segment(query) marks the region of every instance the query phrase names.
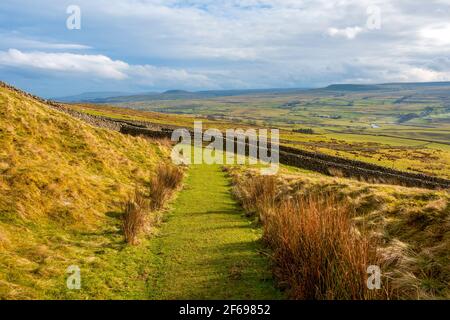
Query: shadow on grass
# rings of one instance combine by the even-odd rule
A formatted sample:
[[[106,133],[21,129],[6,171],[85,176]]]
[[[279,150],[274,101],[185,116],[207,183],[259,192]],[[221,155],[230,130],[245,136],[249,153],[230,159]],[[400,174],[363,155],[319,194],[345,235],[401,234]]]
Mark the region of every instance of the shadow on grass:
[[[115,211],[109,211],[108,213],[107,211],[105,215],[108,217],[120,220],[123,215],[123,212]]]

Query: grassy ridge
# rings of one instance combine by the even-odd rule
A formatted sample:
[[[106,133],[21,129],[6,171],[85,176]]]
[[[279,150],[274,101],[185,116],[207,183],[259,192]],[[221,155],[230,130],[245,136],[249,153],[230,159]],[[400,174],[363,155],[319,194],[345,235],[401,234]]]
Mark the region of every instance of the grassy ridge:
[[[51,109],[40,103],[4,88],[0,88],[0,292],[0,298],[106,298],[123,296],[142,291],[131,289],[145,286],[145,270],[141,270],[143,261],[150,257],[143,255],[145,244],[140,248],[125,248],[120,230],[120,216],[123,202],[136,186],[144,183],[159,162],[167,155],[163,148],[144,139],[125,136],[118,133],[92,127],[57,111]],[[83,287],[82,291],[68,291],[65,284],[66,268],[70,265],[78,265],[81,269]]]

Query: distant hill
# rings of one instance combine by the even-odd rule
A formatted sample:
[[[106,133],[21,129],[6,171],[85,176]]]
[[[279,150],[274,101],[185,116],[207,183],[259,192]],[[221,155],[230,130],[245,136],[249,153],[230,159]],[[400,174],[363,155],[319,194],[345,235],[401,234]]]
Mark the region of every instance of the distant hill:
[[[382,86],[378,85],[369,85],[349,84],[333,84],[328,86],[323,90],[338,91],[366,91],[379,90],[383,89]]]
[[[103,99],[111,97],[122,96],[130,95],[130,93],[122,92],[116,92],[113,91],[109,92],[88,92],[76,95],[70,96],[53,98],[53,100],[55,100],[63,102],[70,102],[74,101],[83,102],[87,102],[99,99]]]
[[[432,89],[450,87],[450,82],[420,82],[416,83],[410,82],[412,83],[395,83],[373,84],[368,85],[360,84],[333,84],[326,87],[321,90],[331,91],[350,92],[378,91],[382,90],[386,91],[399,90],[417,90]]]
[[[168,90],[162,93],[165,94],[187,94],[191,93],[189,91],[181,90]]]
[[[308,90],[299,88],[287,89],[257,89],[235,90],[218,90],[196,91],[194,92],[182,90],[170,90],[160,93],[124,94],[120,94],[104,92],[98,93],[85,93],[73,96],[59,98],[54,100],[65,102],[81,102],[104,103],[119,103],[147,101],[162,100],[198,99],[248,95],[261,94],[280,94],[294,92],[298,92]]]
[[[326,87],[313,89],[307,88],[283,88],[261,89],[227,90],[214,90],[190,91],[175,89],[162,92],[152,92],[135,94],[119,92],[97,92],[83,93],[79,95],[58,98],[53,100],[64,102],[79,102],[102,103],[124,103],[154,101],[193,99],[206,99],[236,96],[269,95],[277,95],[303,93],[310,91],[313,93],[320,92],[369,92],[388,91],[411,90],[423,91],[443,89],[446,90],[450,89],[450,82],[430,82],[426,83],[395,83],[373,84],[332,84]]]

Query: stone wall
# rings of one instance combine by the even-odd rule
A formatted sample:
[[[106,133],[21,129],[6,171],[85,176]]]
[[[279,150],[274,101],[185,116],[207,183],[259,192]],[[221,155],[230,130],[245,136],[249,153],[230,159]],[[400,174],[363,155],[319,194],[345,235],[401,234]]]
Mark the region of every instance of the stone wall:
[[[385,175],[391,176],[396,176],[401,175],[402,177],[406,177],[410,179],[415,179],[424,180],[438,184],[448,185],[446,186],[450,188],[450,180],[437,177],[429,176],[424,174],[407,172],[402,171],[378,165],[360,161],[348,159],[330,155],[307,151],[285,146],[280,146],[280,151],[287,153],[294,154],[300,156],[314,159],[324,161],[324,162],[338,164],[342,166],[351,167],[355,167],[366,170],[370,171],[381,172]]]
[[[138,127],[132,125],[128,125],[126,124],[121,126],[120,132],[124,134],[127,134],[135,136],[143,136],[151,138],[166,138],[170,139],[173,132],[169,131],[158,131],[153,129]]]
[[[337,174],[342,177],[355,178],[369,182],[393,184],[411,187],[417,187],[435,189],[450,189],[450,180],[417,173],[411,173],[359,161],[352,160],[329,155],[301,150],[281,145],[279,148],[279,159],[280,163],[321,173],[332,176]],[[249,144],[245,142],[247,155],[248,154]],[[267,148],[262,150],[267,152]],[[270,144],[269,147],[268,145],[270,155]]]

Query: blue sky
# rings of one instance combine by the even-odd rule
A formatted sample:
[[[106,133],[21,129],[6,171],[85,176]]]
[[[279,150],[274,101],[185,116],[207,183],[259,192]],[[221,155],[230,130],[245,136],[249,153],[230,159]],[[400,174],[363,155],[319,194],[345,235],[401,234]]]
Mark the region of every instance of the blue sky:
[[[215,89],[236,89],[286,87],[315,87],[335,83],[375,83],[397,81],[439,81],[450,80],[450,0],[415,1],[403,0],[392,1],[344,0],[231,0],[227,1],[193,0],[2,0],[0,4],[0,79],[43,96],[54,97],[93,91],[145,92],[172,89],[198,90]],[[69,5],[78,5],[81,10],[81,30],[69,30],[66,26],[67,15],[66,10]]]

